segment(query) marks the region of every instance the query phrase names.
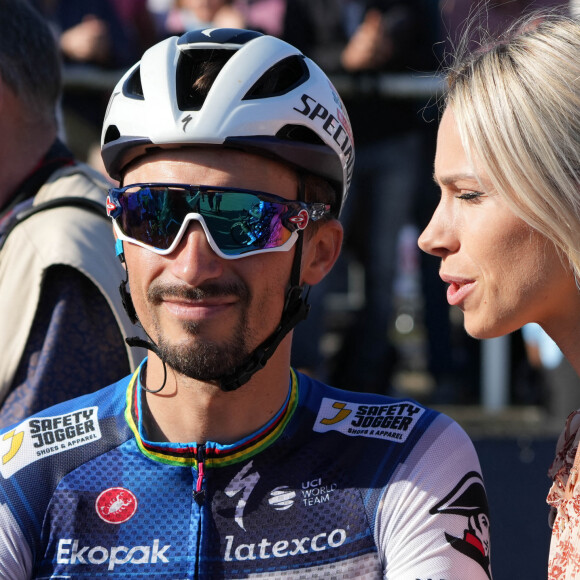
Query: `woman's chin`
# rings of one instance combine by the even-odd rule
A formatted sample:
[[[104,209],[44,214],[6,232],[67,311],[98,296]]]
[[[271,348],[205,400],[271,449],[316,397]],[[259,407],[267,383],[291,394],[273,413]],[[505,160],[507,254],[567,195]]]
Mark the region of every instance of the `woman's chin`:
[[[464,330],[472,337],[479,340],[483,340],[496,338],[504,336],[513,331],[503,328],[495,327],[491,327],[488,325],[477,324],[464,319]]]

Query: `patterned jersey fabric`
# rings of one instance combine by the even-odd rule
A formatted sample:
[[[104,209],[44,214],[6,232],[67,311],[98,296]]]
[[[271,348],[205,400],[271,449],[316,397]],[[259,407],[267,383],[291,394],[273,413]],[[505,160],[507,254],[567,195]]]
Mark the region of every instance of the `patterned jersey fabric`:
[[[477,457],[470,439],[452,419],[411,401],[334,389],[292,371],[286,404],[266,426],[234,444],[158,443],[148,440],[141,420],[145,402],[137,373],[111,386],[44,411],[0,433],[0,576],[4,579],[99,578],[176,580],[190,578],[366,578],[462,580],[489,580],[489,524],[487,502]]]

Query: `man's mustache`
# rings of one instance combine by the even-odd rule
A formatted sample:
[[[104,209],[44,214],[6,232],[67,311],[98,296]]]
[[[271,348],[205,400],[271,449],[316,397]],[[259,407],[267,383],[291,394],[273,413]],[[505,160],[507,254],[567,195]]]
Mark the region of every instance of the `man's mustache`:
[[[246,285],[240,282],[222,283],[210,283],[197,287],[193,287],[185,285],[156,283],[155,282],[148,288],[147,295],[149,301],[154,304],[158,304],[162,302],[167,298],[178,298],[190,301],[202,300],[210,298],[229,297],[236,296],[243,302],[247,302],[249,298],[250,294],[249,290]]]

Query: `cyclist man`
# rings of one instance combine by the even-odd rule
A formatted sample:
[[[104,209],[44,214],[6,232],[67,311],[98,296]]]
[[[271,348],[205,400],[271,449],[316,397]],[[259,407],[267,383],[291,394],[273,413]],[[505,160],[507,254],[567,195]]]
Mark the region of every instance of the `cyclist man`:
[[[489,579],[489,524],[486,498],[477,457],[467,435],[451,420],[410,400],[336,390],[290,369],[291,328],[308,312],[304,288],[320,281],[336,260],[343,235],[337,216],[348,189],[354,154],[347,114],[329,80],[313,62],[279,39],[244,30],[208,29],[165,40],[148,51],[115,88],[103,127],[102,155],[109,173],[125,186],[111,190],[108,205],[127,278],[121,285],[127,309],[146,331],[150,340],[129,342],[148,346],[152,354],[134,375],[98,392],[44,411],[0,436],[2,499],[0,506],[0,574],[10,578],[65,577],[245,578],[354,577]],[[258,202],[268,211],[260,212],[268,237],[234,238],[230,232]],[[223,196],[219,215],[208,201],[218,192]]]

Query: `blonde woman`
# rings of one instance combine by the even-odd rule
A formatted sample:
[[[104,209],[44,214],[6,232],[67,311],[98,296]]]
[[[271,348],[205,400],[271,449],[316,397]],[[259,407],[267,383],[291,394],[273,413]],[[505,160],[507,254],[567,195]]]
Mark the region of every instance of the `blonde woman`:
[[[538,323],[550,335],[580,375],[580,21],[553,14],[537,14],[517,23],[504,38],[456,61],[448,76],[448,90],[438,135],[434,177],[441,190],[441,200],[419,241],[421,249],[441,259],[440,276],[447,285],[447,301],[463,310],[465,331],[477,338],[491,338],[510,333],[530,322]],[[561,580],[580,577],[580,484],[576,484],[580,454],[577,458],[579,417],[572,413],[560,441],[556,459],[550,471],[554,481],[548,500],[555,513],[549,561],[549,578]]]

